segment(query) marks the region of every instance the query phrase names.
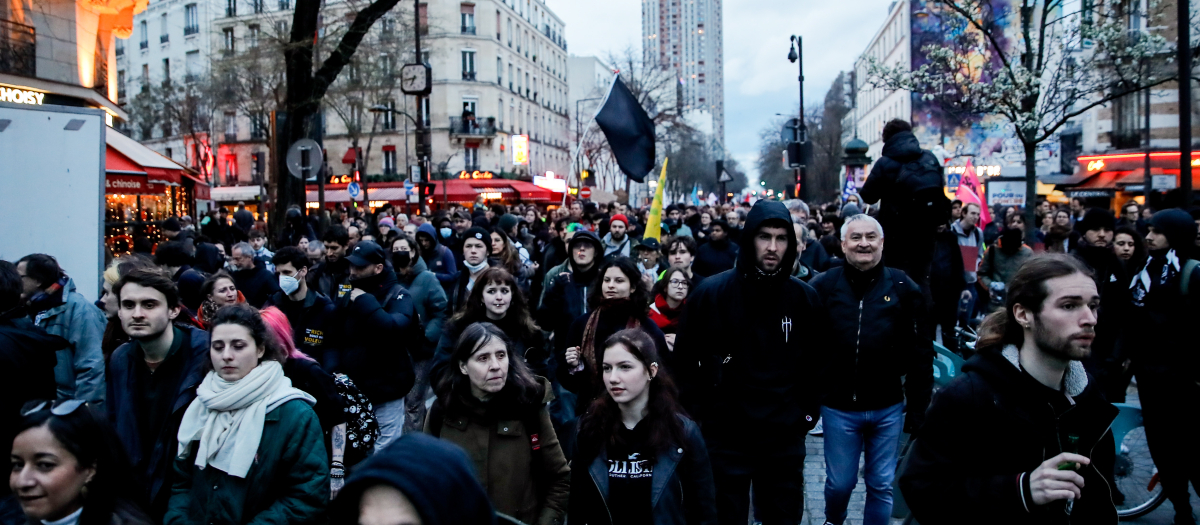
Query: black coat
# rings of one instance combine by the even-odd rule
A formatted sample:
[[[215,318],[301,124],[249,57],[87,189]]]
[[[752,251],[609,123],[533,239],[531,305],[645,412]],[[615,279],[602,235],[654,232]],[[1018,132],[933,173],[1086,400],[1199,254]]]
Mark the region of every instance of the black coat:
[[[71,342],[61,337],[50,334],[38,327],[29,318],[18,315],[0,316],[0,370],[5,371],[5,378],[0,383],[0,443],[3,450],[10,450],[20,420],[19,413],[25,403],[35,400],[53,400],[56,396],[56,383],[54,375],[57,350],[69,348]],[[0,495],[9,493],[7,484],[0,491]]]
[[[185,265],[178,270],[172,278],[176,284],[179,291],[180,301],[190,312],[194,313],[198,311],[205,298],[202,290],[203,284],[207,277],[205,274],[189,265]]]
[[[306,278],[309,289],[317,291],[335,301],[349,291],[350,266],[348,260],[342,257],[335,262],[323,262],[314,268],[310,269]]]
[[[587,272],[573,271],[574,262],[568,262],[568,271],[555,276],[550,285],[544,292],[542,303],[536,314],[537,323],[545,330],[563,336],[575,320],[588,312],[588,296],[592,287],[597,284],[597,272],[599,264],[598,259]],[[597,251],[597,259],[601,252]]]
[[[392,269],[385,269],[378,283],[352,301],[350,292],[337,301],[334,324],[340,330],[337,341],[338,349],[336,360],[332,365],[333,371],[345,373],[375,406],[404,397],[412,387],[415,380],[410,345],[420,345],[423,338],[413,296],[398,282]]]
[[[689,412],[700,422],[710,451],[723,450],[747,453],[761,449],[764,440],[769,440],[779,455],[804,456],[804,435],[815,425],[820,410],[815,378],[824,330],[820,323],[819,302],[815,289],[789,275],[798,252],[788,210],[780,202],[759,202],[748,215],[737,268],[705,279],[689,297],[672,358]],[[756,266],[753,238],[762,224],[785,228],[789,243],[776,274],[764,276]]]
[[[820,297],[822,309],[827,317],[823,328],[829,335],[821,356],[822,405],[845,411],[866,411],[882,409],[907,400],[907,428],[917,428],[928,405],[932,390],[932,365],[933,351],[929,339],[919,336],[917,313],[924,311],[921,291],[911,279],[898,269],[877,266],[867,274],[875,277],[860,301],[847,278],[847,266],[830,269],[815,278],[811,284]],[[901,376],[906,376],[902,390]]]
[[[935,304],[939,304],[943,301],[958,302],[961,293],[966,287],[962,254],[956,235],[949,227],[935,235],[933,255],[930,271],[930,290]]]
[[[715,502],[716,494],[712,471],[704,440],[696,423],[681,415],[684,426],[685,443],[667,449],[656,454],[652,472],[650,497],[653,525],[715,525],[717,521]],[[589,457],[577,457],[572,464],[568,522],[572,525],[612,525],[609,504],[608,464],[606,451],[602,451]]]
[[[733,268],[737,261],[739,250],[738,245],[727,239],[723,241],[710,241],[705,243],[698,248],[693,267],[694,273],[702,277],[708,277]]]
[[[174,399],[170,403],[170,413],[148,456],[144,456],[141,432],[149,417],[139,410],[139,397],[144,394],[139,387],[137,367],[145,367],[143,354],[134,348],[134,342],[124,344],[113,353],[108,362],[106,372],[107,394],[105,406],[108,411],[108,417],[125,448],[136,476],[143,485],[151,516],[160,518],[166,509],[166,501],[170,495],[169,476],[173,473],[174,460],[178,451],[177,432],[184,413],[196,396],[196,389],[204,377],[206,363],[209,359],[209,333],[194,327],[176,325],[186,339],[180,348],[178,357],[184,359],[181,376]]]
[[[329,361],[335,360],[336,356],[330,355],[338,351],[332,334],[335,330],[333,323],[335,308],[334,303],[325,295],[310,289],[302,302],[291,301],[281,290],[270,296],[264,306],[274,306],[280,309],[288,319],[293,331],[293,341],[298,349],[325,365]]]
[[[1029,378],[997,348],[980,352],[963,366],[963,374],[936,395],[928,411],[926,422],[911,449],[908,463],[898,482],[913,516],[923,525],[960,524],[966,515],[973,524],[1117,524],[1117,517],[1106,482],[1100,472],[1111,472],[1114,459],[1114,441],[1108,427],[1117,415],[1117,408],[1106,402],[1078,364],[1067,372],[1067,394],[1073,393],[1074,406],[1057,416]],[[1039,508],[1023,498],[1023,482],[1040,464],[1062,452],[1067,435],[1079,436],[1078,450],[1092,462],[1080,470],[1086,484],[1069,518],[1061,501]],[[1010,346],[1012,359],[1016,359],[1016,348]]]
[[[262,308],[269,296],[280,290],[278,280],[274,274],[266,268],[262,262],[255,260],[255,266],[251,269],[235,271],[231,273],[238,291],[245,297],[247,303],[256,308]]]
[[[318,362],[300,358],[289,358],[283,365],[284,375],[288,377],[294,387],[313,396],[317,403],[312,407],[316,414],[323,432],[327,433],[335,426],[347,422],[347,416],[345,412],[345,402],[338,392],[334,377],[331,373],[324,370]]]
[[[869,176],[860,191],[860,195],[864,202],[873,204],[882,200],[877,217],[884,231],[885,243],[884,258],[887,266],[905,269],[909,274],[918,269],[922,272],[929,261],[937,223],[950,219],[948,215],[940,221],[926,221],[926,217],[920,217],[920,210],[912,209],[914,198],[926,192],[942,192],[943,177],[941,163],[931,152],[921,149],[919,141],[911,131],[903,131],[892,136],[883,147],[881,157],[874,165]],[[901,177],[903,165],[918,162],[923,169],[919,170],[912,176]],[[913,275],[917,280],[924,281],[924,275]]]
[[[1092,345],[1091,355],[1084,362],[1089,372],[1104,382],[1110,374],[1123,375],[1120,362],[1116,362],[1115,349],[1131,308],[1129,287],[1131,277],[1126,272],[1122,262],[1109,247],[1095,247],[1082,240],[1073,253],[1093,270],[1093,278],[1101,298],[1100,308],[1097,314],[1096,337]]]

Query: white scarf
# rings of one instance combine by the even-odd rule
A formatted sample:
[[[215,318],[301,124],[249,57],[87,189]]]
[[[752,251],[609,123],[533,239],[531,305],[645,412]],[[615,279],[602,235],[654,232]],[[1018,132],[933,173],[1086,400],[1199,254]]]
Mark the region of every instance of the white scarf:
[[[1153,258],[1151,256],[1146,262],[1139,273],[1134,276],[1130,286],[1132,301],[1134,305],[1139,307],[1144,306],[1145,297],[1151,289],[1152,279],[1148,270],[1150,263]],[[1180,261],[1174,249],[1170,249],[1164,256],[1165,260],[1159,279],[1159,285],[1165,284],[1171,280],[1180,270]]]
[[[301,399],[313,406],[316,402],[312,396],[293,387],[290,380],[284,374],[280,362],[265,360],[242,379],[232,382],[222,379],[214,372],[209,372],[198,387],[197,397],[186,410],[178,432],[179,456],[187,453],[192,441],[200,442],[194,464],[202,469],[210,465],[232,476],[245,478],[256,457],[263,432],[266,414],[290,400]]]

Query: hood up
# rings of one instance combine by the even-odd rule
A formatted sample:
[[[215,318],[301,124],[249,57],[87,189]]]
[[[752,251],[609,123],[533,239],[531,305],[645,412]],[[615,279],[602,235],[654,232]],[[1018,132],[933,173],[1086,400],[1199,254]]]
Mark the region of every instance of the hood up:
[[[744,277],[756,276],[760,274],[756,264],[755,238],[758,231],[762,226],[779,227],[785,229],[788,242],[788,246],[783,256],[778,270],[772,277],[787,278],[793,267],[798,254],[798,245],[792,225],[790,212],[781,202],[773,201],[758,201],[748,214],[742,230],[737,265],[737,272]]]
[[[902,131],[892,136],[890,140],[886,142],[882,150],[882,155],[902,163],[914,161],[922,155],[922,151],[919,142],[915,136],[911,131]]]

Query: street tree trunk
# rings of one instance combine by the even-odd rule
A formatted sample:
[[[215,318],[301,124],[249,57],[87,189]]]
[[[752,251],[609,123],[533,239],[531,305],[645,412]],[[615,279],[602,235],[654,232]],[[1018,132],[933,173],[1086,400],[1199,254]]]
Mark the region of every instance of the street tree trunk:
[[[1035,216],[1037,201],[1037,195],[1036,152],[1037,144],[1028,139],[1028,133],[1023,141],[1025,156],[1025,178],[1026,188],[1025,202],[1023,212],[1026,226],[1025,231],[1025,244],[1033,247],[1037,241],[1038,224],[1035,220]]]

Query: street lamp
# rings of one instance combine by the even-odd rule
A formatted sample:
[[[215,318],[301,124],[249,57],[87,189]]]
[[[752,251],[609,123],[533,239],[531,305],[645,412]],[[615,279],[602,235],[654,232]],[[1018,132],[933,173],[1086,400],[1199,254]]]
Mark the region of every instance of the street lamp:
[[[799,124],[797,142],[801,144],[807,142],[807,132],[804,114],[804,105],[803,84],[804,80],[803,69],[803,60],[802,37],[794,35],[790,36],[790,49],[788,55],[788,60],[792,63],[798,63],[799,101]],[[801,198],[800,191],[803,187],[803,179],[805,167],[797,168],[796,179],[796,198]],[[797,146],[796,150],[802,155],[805,149]]]

